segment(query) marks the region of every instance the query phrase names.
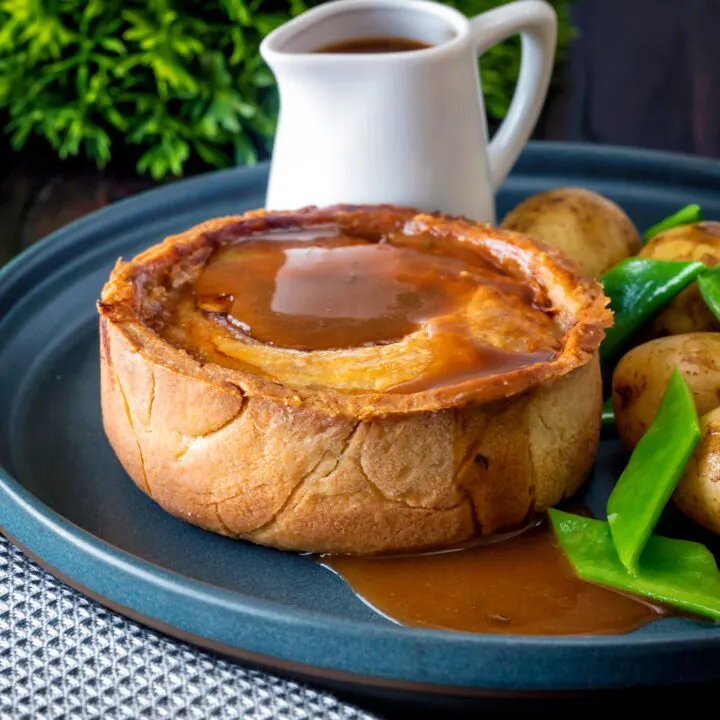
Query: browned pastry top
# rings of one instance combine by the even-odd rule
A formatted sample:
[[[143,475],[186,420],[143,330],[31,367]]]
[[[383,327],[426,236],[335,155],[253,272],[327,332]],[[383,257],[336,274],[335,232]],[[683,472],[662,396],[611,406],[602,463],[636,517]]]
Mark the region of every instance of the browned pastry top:
[[[122,326],[138,347],[185,373],[210,375],[238,386],[247,396],[262,396],[362,418],[441,409],[470,402],[486,402],[514,395],[585,364],[597,348],[611,319],[599,284],[578,278],[569,262],[556,252],[523,236],[458,219],[387,206],[342,206],[278,213],[260,211],[209,221],[154,247],[115,268],[98,304],[102,315]]]

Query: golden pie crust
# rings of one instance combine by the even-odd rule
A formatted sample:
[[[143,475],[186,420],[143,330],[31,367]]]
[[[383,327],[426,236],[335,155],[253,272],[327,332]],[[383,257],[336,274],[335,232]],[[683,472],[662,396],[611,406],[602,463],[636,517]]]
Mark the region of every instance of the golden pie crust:
[[[283,549],[317,552],[369,553],[436,548],[522,525],[528,517],[558,503],[581,485],[591,466],[598,445],[602,399],[598,347],[612,319],[599,283],[579,276],[574,265],[556,250],[518,234],[456,218],[388,206],[343,206],[290,212],[253,211],[241,216],[213,219],[152,247],[128,262],[117,262],[99,300],[102,410],[105,431],[120,461],[139,488],[174,516],[217,533]],[[558,332],[559,349],[550,360],[504,373],[411,393],[392,392],[383,378],[400,366],[422,366],[422,332],[391,345],[301,353],[254,342],[243,348],[242,362],[218,362],[170,340],[172,328],[158,332],[158,323],[167,322],[174,292],[192,281],[217,248],[251,235],[284,228],[303,228],[334,223],[347,233],[374,238],[391,232],[430,233],[437,241],[472,249],[505,273],[541,289]],[[522,320],[503,327],[509,344],[524,334]],[[294,353],[298,366],[316,369],[297,371],[287,353]],[[364,381],[353,384],[354,373]]]

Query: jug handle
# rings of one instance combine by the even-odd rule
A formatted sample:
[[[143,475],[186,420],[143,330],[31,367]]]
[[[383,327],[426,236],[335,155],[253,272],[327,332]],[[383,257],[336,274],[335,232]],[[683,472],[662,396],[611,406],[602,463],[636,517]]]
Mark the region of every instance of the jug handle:
[[[489,48],[515,34],[520,33],[522,44],[521,64],[517,86],[508,112],[500,127],[489,144],[488,152],[491,182],[496,191],[511,169],[531,134],[543,106],[552,73],[557,35],[557,17],[553,8],[543,0],[519,0],[486,12],[471,20],[471,33],[479,56]]]

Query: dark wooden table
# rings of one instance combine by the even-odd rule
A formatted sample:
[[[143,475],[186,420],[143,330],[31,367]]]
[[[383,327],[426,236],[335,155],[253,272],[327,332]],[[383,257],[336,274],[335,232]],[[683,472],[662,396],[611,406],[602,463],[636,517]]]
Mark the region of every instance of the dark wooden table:
[[[573,7],[573,20],[579,30],[535,132],[535,138],[649,147],[720,158],[720,0],[578,0]],[[103,174],[78,162],[60,163],[39,143],[20,155],[11,154],[7,145],[0,139],[0,265],[17,252],[58,227],[108,203],[152,186],[150,180],[115,170]]]
[[[720,2],[716,0],[578,0],[573,7],[572,16],[578,32],[562,74],[561,90],[551,100],[540,130],[545,138],[627,145],[720,157],[720,19]]]

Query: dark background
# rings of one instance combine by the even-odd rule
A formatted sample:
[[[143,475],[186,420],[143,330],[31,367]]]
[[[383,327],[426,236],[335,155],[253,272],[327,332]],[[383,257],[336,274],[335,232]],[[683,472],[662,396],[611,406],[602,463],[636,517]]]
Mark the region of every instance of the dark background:
[[[550,98],[538,135],[547,139],[581,141],[636,146],[720,157],[720,0],[578,0],[571,14],[578,31],[560,79],[561,84]]]
[[[571,12],[578,33],[556,78],[534,135],[535,139],[564,140],[653,148],[720,158],[720,0],[577,0]],[[152,186],[150,179],[134,177],[116,168],[101,174],[77,161],[58,162],[42,145],[36,145],[19,155],[11,154],[5,141],[0,137],[0,265],[24,247],[79,216],[108,203]]]

